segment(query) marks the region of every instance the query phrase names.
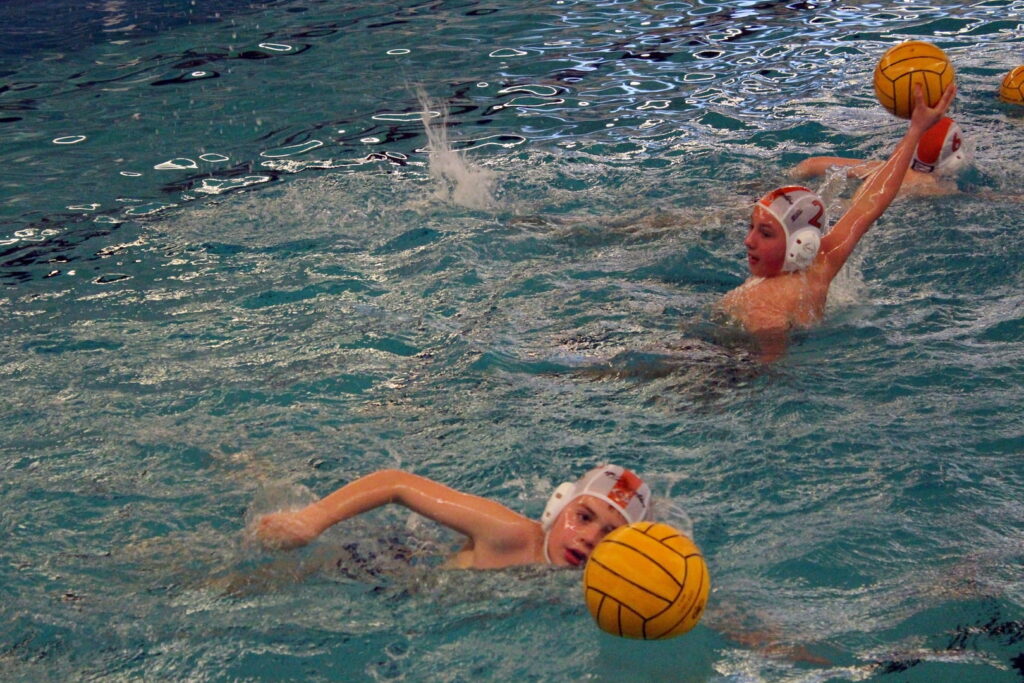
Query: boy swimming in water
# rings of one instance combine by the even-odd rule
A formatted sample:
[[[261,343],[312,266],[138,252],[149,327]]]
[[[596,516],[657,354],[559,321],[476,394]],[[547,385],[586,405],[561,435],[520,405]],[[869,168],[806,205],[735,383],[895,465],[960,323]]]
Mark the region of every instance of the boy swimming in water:
[[[812,326],[822,317],[830,284],[846,262],[859,240],[896,197],[922,136],[943,117],[955,94],[955,87],[951,84],[934,107],[927,106],[920,85],[914,88],[914,104],[908,129],[888,160],[868,176],[855,195],[848,209],[826,235],[822,236],[826,220],[824,202],[807,187],[793,186],[780,188],[768,193],[755,204],[750,227],[745,242],[750,277],[740,286],[725,294],[718,307],[758,339],[764,361],[771,361],[783,354],[790,329]]]
[[[903,180],[901,192],[908,195],[920,196],[949,194],[957,191],[955,176],[968,162],[964,137],[960,126],[948,117],[943,117],[922,136],[915,150],[914,156]],[[832,169],[845,169],[848,178],[865,179],[883,165],[882,161],[842,157],[818,156],[803,160],[792,170],[791,175],[798,180],[820,176]]]
[[[283,549],[305,546],[334,524],[388,503],[400,504],[469,537],[462,547],[446,564],[454,568],[498,569],[520,565],[547,564],[559,567],[583,567],[597,543],[618,526],[651,519],[651,488],[629,469],[614,465],[602,465],[587,472],[579,481],[560,484],[549,499],[539,521],[529,519],[492,500],[460,492],[429,479],[398,470],[381,470],[354,481],[302,509],[266,514],[256,519],[251,531],[265,547]],[[780,637],[774,630],[763,628],[752,630],[742,613],[727,610],[726,614],[711,618],[708,624],[735,641],[773,655],[817,663],[827,663],[802,647],[778,642]],[[233,577],[229,589],[236,591],[254,582]]]
[[[547,504],[540,521],[532,520],[492,500],[457,491],[435,481],[399,470],[382,470],[360,478],[302,509],[268,514],[256,519],[252,532],[265,547],[288,549],[306,545],[334,524],[389,503],[397,503],[469,537],[464,545],[448,562],[448,566],[458,568],[495,569],[528,564],[549,564],[561,567],[582,567],[597,543],[614,528],[647,519],[650,511],[651,489],[630,470],[614,465],[604,465],[591,470],[576,482],[567,482],[557,487]]]

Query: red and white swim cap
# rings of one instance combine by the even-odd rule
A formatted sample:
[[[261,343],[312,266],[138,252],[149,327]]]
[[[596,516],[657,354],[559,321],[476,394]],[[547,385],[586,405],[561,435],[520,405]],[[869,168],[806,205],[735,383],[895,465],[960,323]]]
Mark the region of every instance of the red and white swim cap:
[[[589,471],[576,482],[566,482],[557,487],[547,504],[541,518],[542,527],[548,531],[559,513],[573,500],[584,495],[593,496],[615,507],[623,516],[627,523],[644,521],[649,514],[651,502],[651,492],[649,486],[631,470],[615,465],[603,465]]]
[[[918,144],[911,165],[911,169],[921,172],[947,175],[955,173],[966,163],[967,158],[962,131],[958,124],[948,117],[944,117],[925,132]]]
[[[819,196],[808,188],[801,186],[787,186],[773,190],[762,197],[757,203],[763,207],[778,221],[786,232],[787,240],[786,256],[783,268],[787,272],[805,269],[812,263],[820,247],[822,232],[827,221],[825,205]]]

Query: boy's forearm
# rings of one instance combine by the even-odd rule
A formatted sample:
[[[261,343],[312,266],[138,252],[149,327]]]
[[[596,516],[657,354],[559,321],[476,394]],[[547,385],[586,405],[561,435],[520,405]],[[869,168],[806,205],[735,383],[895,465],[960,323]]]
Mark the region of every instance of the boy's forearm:
[[[873,195],[880,194],[883,198],[883,210],[895,195],[902,183],[909,168],[914,152],[922,137],[929,128],[937,123],[948,108],[957,90],[951,83],[936,104],[932,107],[925,103],[921,86],[915,86],[913,97],[914,105],[906,133],[882,169],[871,178],[864,188]]]
[[[397,489],[406,473],[395,470],[381,470],[360,478],[341,487],[332,493],[304,508],[300,513],[307,522],[315,525],[320,533],[337,523],[390,502],[394,502]]]
[[[791,172],[791,176],[797,179],[807,179],[823,175],[831,169],[836,168],[856,169],[863,166],[880,163],[855,158],[828,156],[819,156],[806,159],[797,164]]]
[[[391,469],[378,471],[349,483],[329,495],[293,514],[319,534],[334,524],[389,503],[401,504],[413,511],[474,539],[510,533],[508,528],[521,526],[526,519],[497,502],[457,491],[432,480],[404,471]]]
[[[909,168],[913,153],[924,131],[919,126],[912,123],[886,162],[864,182],[857,194],[861,196],[868,196],[875,204],[877,213],[881,214],[898,192]]]

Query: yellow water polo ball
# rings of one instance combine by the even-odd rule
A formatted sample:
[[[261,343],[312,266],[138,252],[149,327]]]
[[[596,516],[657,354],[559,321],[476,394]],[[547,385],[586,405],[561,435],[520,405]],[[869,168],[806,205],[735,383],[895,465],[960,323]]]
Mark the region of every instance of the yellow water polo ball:
[[[955,71],[946,54],[938,47],[928,42],[912,40],[903,42],[887,50],[877,64],[873,79],[876,98],[888,111],[901,118],[910,119],[913,102],[913,85],[920,83],[923,87],[925,99],[929,106],[935,106],[947,86],[954,81]]]
[[[703,615],[710,588],[709,571],[700,550],[689,537],[670,525],[652,522],[639,522],[618,528],[607,535],[594,549],[584,570],[583,581],[585,599],[588,609],[601,629],[611,634],[623,637],[650,640],[676,637],[692,629]]]
[[[1002,100],[1013,104],[1024,105],[1024,64],[1011,70],[1004,78],[1000,86],[999,95]]]

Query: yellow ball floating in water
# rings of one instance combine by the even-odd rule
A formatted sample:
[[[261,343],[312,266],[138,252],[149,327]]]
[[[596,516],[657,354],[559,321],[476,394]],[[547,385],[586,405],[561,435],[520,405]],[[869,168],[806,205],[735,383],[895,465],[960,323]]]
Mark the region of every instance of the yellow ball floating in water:
[[[692,629],[702,617],[710,589],[710,579],[707,566],[700,550],[692,540],[670,525],[652,522],[639,522],[618,528],[607,535],[594,549],[585,568],[583,579],[585,599],[588,609],[601,629],[614,635],[639,639],[663,639],[675,637]]]
[[[938,47],[928,42],[912,40],[900,43],[886,51],[877,64],[873,79],[876,98],[885,108],[898,117],[910,119],[913,103],[913,85],[922,84],[926,103],[930,106],[936,106],[946,87],[955,80],[955,71],[946,54]]]
[[[1004,78],[1000,86],[999,95],[1002,100],[1014,104],[1024,105],[1024,64],[1011,70]]]

